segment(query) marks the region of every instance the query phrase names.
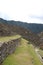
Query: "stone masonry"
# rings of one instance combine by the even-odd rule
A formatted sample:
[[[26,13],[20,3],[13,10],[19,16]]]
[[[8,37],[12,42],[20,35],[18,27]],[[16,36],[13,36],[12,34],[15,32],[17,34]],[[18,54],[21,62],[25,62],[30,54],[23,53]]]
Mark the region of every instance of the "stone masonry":
[[[0,65],[8,55],[13,53],[15,51],[16,47],[18,47],[19,44],[20,46],[20,42],[21,38],[19,38],[15,40],[11,40],[7,42],[0,42]]]

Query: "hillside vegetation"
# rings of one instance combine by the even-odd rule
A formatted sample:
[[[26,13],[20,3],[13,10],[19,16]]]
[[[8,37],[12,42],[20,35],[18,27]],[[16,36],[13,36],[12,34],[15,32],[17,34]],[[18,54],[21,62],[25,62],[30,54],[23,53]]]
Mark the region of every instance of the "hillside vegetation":
[[[25,28],[30,30],[35,33],[38,33],[43,31],[43,24],[32,23],[28,23],[20,21],[9,20],[5,20],[1,18],[0,17],[0,22],[9,24],[10,25],[14,25]]]

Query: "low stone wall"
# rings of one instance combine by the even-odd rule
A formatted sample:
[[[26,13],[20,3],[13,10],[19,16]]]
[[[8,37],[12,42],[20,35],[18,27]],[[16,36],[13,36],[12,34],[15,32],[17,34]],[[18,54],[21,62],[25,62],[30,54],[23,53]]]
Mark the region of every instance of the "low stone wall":
[[[19,44],[20,46],[20,42],[21,38],[19,38],[15,40],[11,40],[7,42],[2,42],[4,43],[0,42],[0,65],[8,55],[13,53],[15,51],[16,47],[18,47]]]

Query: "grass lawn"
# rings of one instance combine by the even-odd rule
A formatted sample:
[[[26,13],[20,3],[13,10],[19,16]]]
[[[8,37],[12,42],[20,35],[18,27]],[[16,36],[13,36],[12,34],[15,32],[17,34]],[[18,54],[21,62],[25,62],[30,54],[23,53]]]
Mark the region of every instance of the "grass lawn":
[[[16,47],[16,51],[12,54],[7,57],[4,61],[2,65],[42,65],[38,57],[37,56],[37,55],[34,50],[34,47],[30,44],[26,44],[29,42],[27,40],[23,39],[21,39],[21,44],[17,49]]]
[[[43,65],[40,61],[40,60],[36,53],[32,44],[29,44],[28,46],[29,52],[33,58],[33,64],[36,65]]]
[[[19,35],[15,35],[13,36],[7,36],[3,37],[5,36],[2,37],[1,35],[0,40],[1,42],[5,42],[13,39],[16,39],[22,37]]]

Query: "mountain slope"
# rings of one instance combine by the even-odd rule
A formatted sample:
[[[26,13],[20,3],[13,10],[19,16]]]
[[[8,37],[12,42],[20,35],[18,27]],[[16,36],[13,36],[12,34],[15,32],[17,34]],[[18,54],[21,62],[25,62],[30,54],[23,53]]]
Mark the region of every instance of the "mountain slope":
[[[0,19],[0,36],[9,36],[9,35],[16,35],[17,34],[21,35],[24,38],[30,41],[36,46],[40,46],[40,44],[43,44],[40,40],[41,37],[39,36],[36,33],[38,33],[39,31],[41,31],[41,30],[39,30],[39,28],[41,29],[40,26],[41,25],[42,28],[42,31],[43,31],[43,24],[42,25],[40,24],[40,25],[38,24],[37,25],[36,24],[28,24],[28,23],[16,22],[16,21],[7,21],[2,19]],[[33,33],[33,30],[35,30],[35,33]],[[39,27],[38,29],[37,26]],[[30,26],[30,28],[28,28]],[[33,27],[35,27],[34,29]],[[36,25],[36,27],[35,26]],[[32,28],[30,29],[30,28]],[[36,29],[35,28],[36,28]],[[31,30],[32,29],[32,30]],[[37,31],[36,31],[37,30]]]
[[[43,24],[39,24],[31,23],[26,23],[19,21],[12,21],[14,20],[8,21],[4,20],[0,18],[0,22],[10,24],[11,25],[15,25],[23,27],[27,29],[30,29],[32,32],[37,33],[42,32],[43,30]]]

